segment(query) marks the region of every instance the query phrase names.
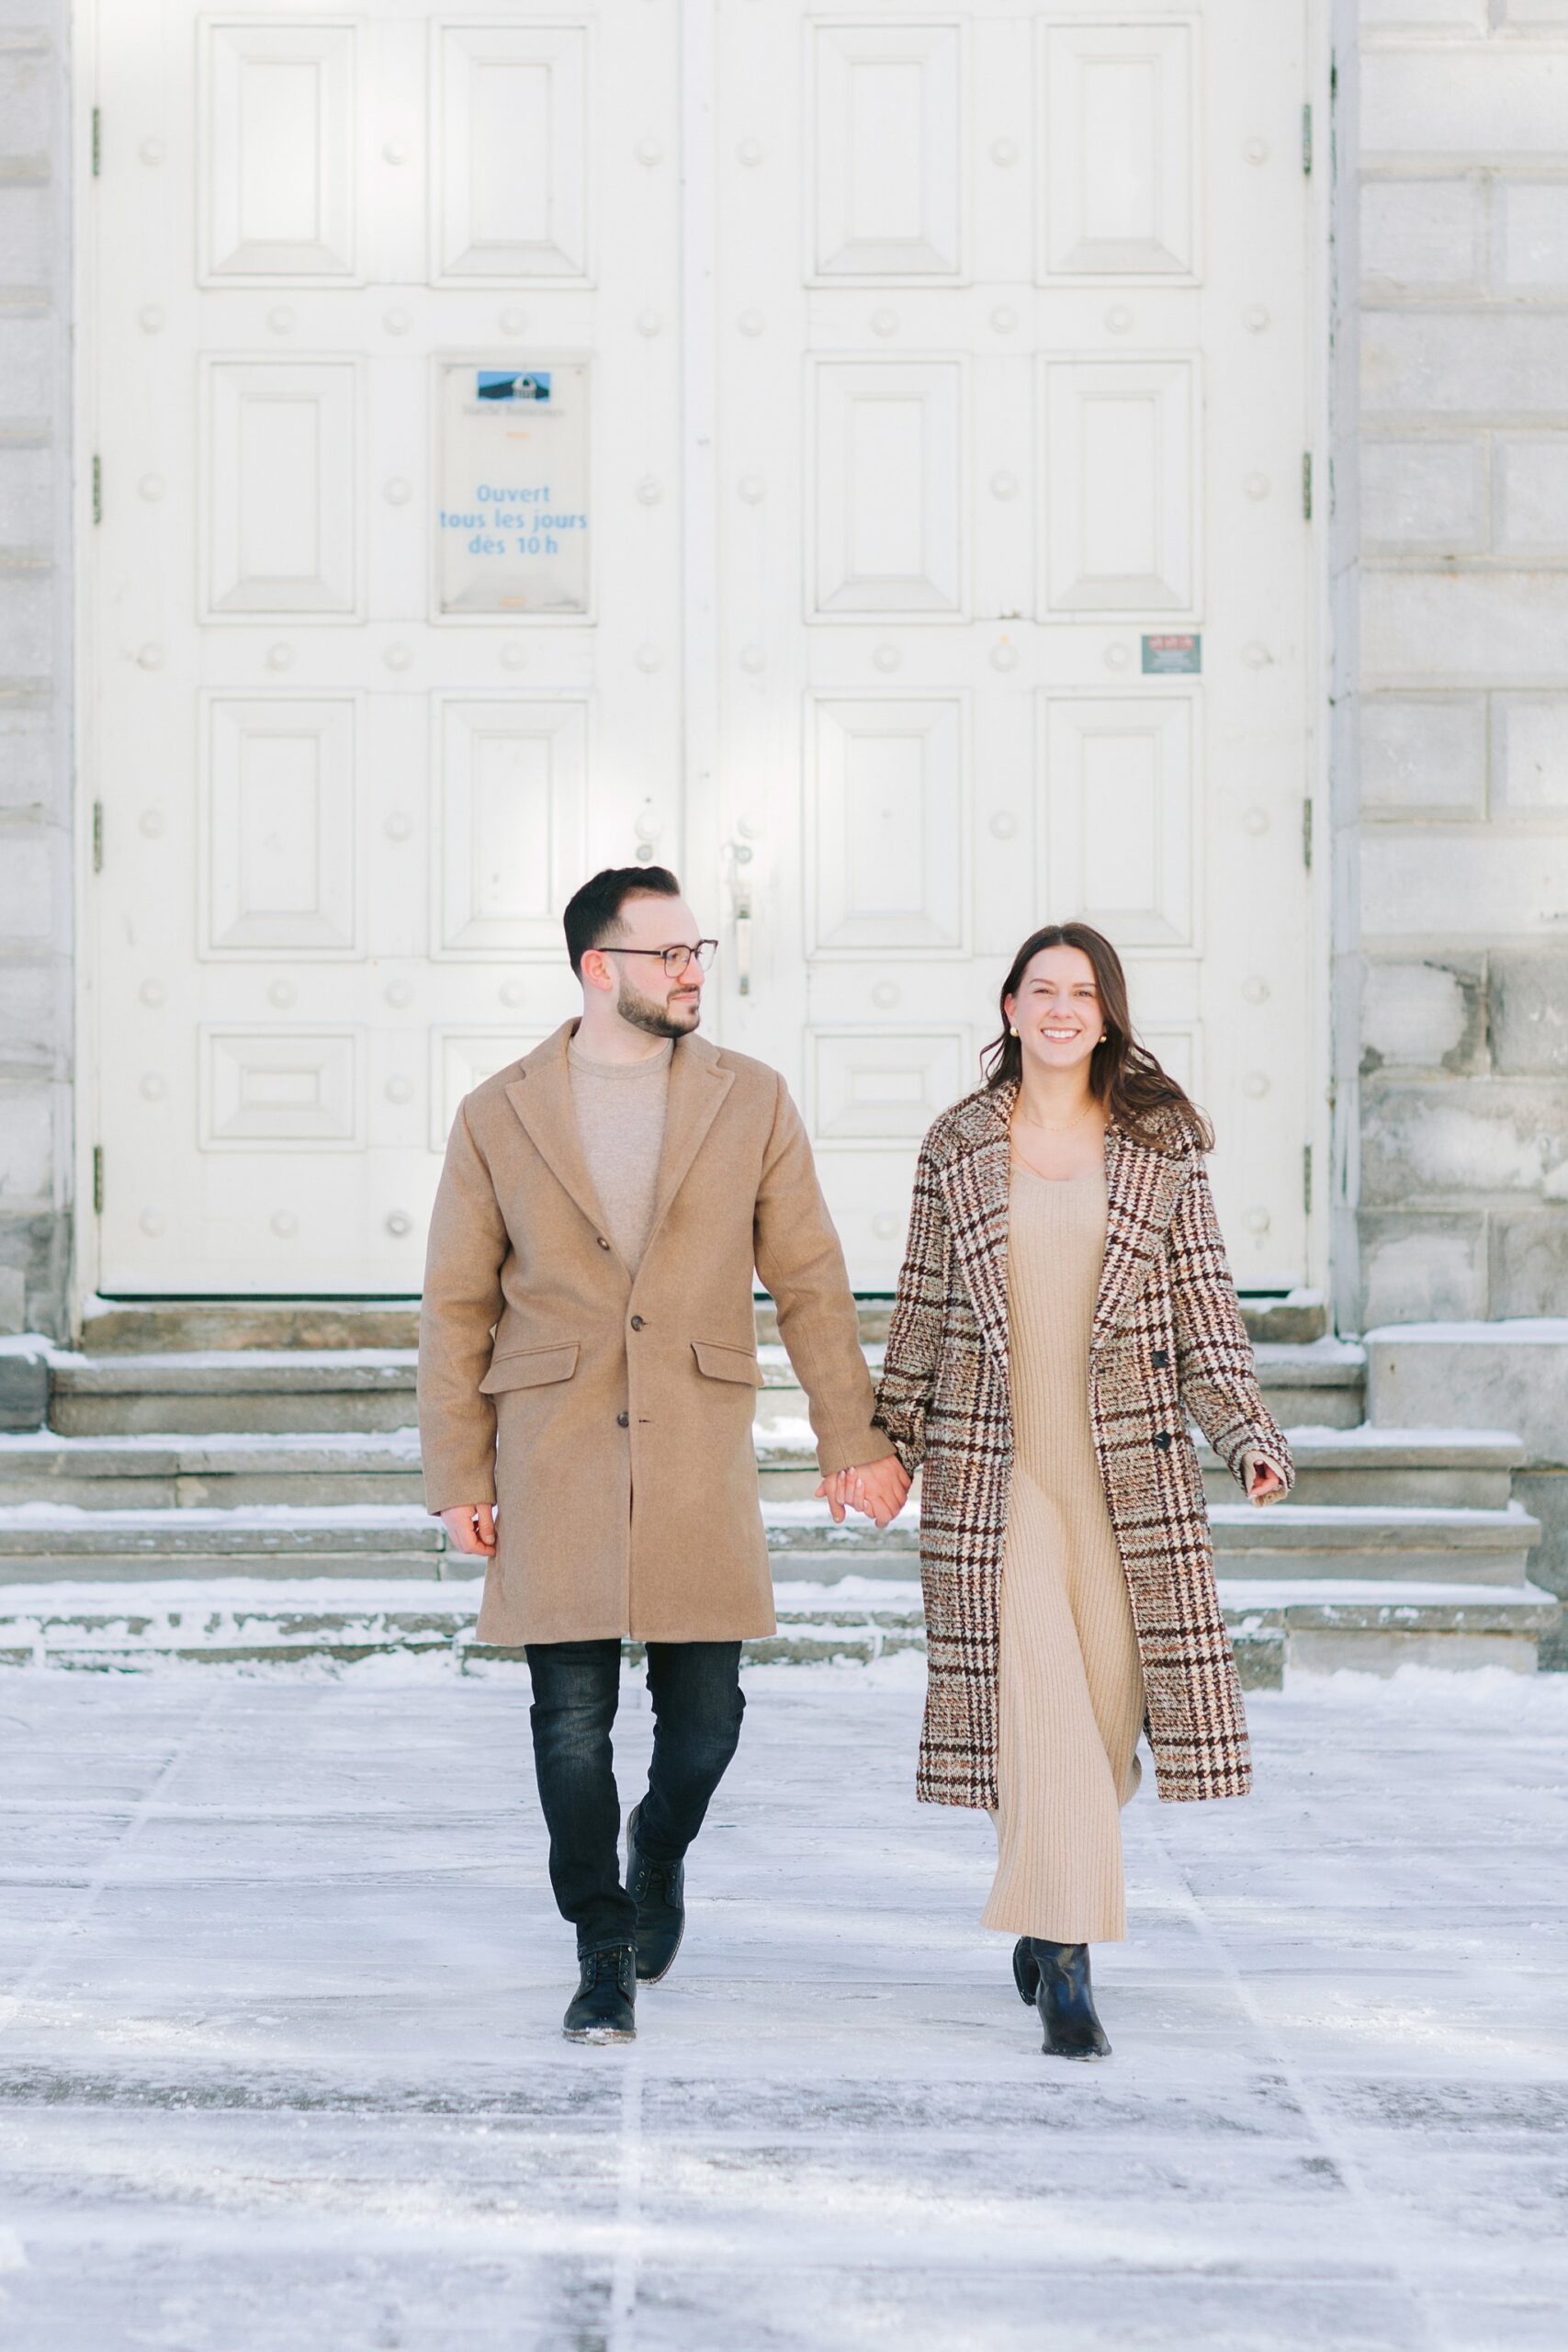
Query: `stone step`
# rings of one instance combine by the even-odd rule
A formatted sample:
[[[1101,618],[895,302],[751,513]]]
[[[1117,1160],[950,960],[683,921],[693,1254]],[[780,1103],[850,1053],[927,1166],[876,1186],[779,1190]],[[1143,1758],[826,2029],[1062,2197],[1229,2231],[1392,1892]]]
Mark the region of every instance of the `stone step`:
[[[88,1583],[11,1587],[0,1598],[0,1663],[105,1671],[146,1668],[166,1661],[283,1666],[313,1660],[350,1663],[370,1657],[444,1654],[465,1669],[516,1666],[522,1655],[473,1641],[478,1587],[231,1578],[214,1585],[195,1577],[106,1592]],[[1280,1586],[1224,1579],[1220,1592],[1245,1685],[1277,1688],[1289,1670],[1329,1671],[1345,1667],[1386,1673],[1405,1661],[1455,1668],[1495,1663],[1530,1671],[1540,1634],[1556,1618],[1556,1603],[1530,1586],[1502,1593],[1488,1587],[1408,1587],[1398,1591],[1349,1579],[1330,1585]],[[775,1589],[778,1633],[744,1645],[750,1662],[861,1661],[925,1646],[918,1584],[882,1586],[848,1579],[831,1592],[782,1579]]]
[[[51,1431],[0,1436],[0,1506],[36,1500],[67,1503],[88,1509],[241,1507],[261,1504],[423,1504],[417,1431],[405,1428],[390,1431],[65,1435]]]
[[[188,1578],[256,1574],[333,1577],[440,1577],[446,1555],[445,1530],[418,1506],[254,1506],[244,1510],[210,1509],[85,1510],[69,1505],[36,1503],[12,1508],[0,1521],[0,1585],[66,1577],[108,1582],[175,1577]]]
[[[412,1348],[312,1349],[297,1348],[76,1354],[50,1353],[48,1425],[62,1435],[390,1432],[415,1419],[416,1352]],[[1281,1423],[1348,1428],[1360,1422],[1364,1368],[1361,1351],[1349,1343],[1322,1340],[1303,1345],[1265,1342],[1257,1350],[1259,1376],[1269,1408]],[[764,1385],[757,1399],[762,1427],[805,1421],[806,1403],[784,1348],[771,1341],[759,1349]],[[870,1339],[864,1348],[874,1378],[881,1368],[882,1342]]]
[[[0,1507],[40,1499],[95,1509],[243,1507],[257,1504],[423,1503],[417,1434],[405,1428],[389,1431],[125,1433],[72,1437],[57,1431],[0,1434]],[[1299,1476],[1292,1501],[1503,1508],[1520,1450],[1512,1437],[1476,1431],[1337,1430],[1311,1428],[1290,1430]],[[809,1423],[801,1416],[757,1420],[756,1440],[760,1482],[765,1498],[809,1498],[818,1482]],[[1204,1445],[1206,1487],[1214,1505],[1235,1499],[1237,1488]]]
[[[319,1351],[299,1350],[138,1354],[61,1355],[52,1358],[50,1426],[65,1435],[197,1433],[388,1431],[409,1426],[415,1419],[416,1352],[411,1350],[375,1349]]]
[[[1274,1577],[1296,1579],[1358,1577],[1382,1583],[1398,1581],[1518,1587],[1527,1581],[1528,1552],[1540,1540],[1540,1524],[1517,1503],[1501,1510],[1300,1505],[1292,1501],[1261,1510],[1242,1501],[1211,1507],[1210,1514],[1217,1569],[1260,1580]]]
[[[0,1522],[0,1583],[86,1575],[107,1581],[168,1575],[472,1576],[470,1562],[446,1548],[444,1530],[413,1503],[87,1510],[66,1503],[13,1505]],[[1527,1553],[1540,1532],[1537,1522],[1517,1504],[1501,1510],[1279,1505],[1262,1512],[1240,1501],[1214,1507],[1210,1515],[1219,1571],[1244,1574],[1254,1580],[1359,1577],[1382,1583],[1422,1582],[1502,1586],[1525,1582]],[[788,1577],[829,1585],[849,1574],[916,1574],[919,1530],[912,1512],[884,1531],[854,1519],[835,1527],[821,1503],[784,1501],[763,1507],[771,1555]]]
[[[82,1332],[88,1351],[134,1354],[247,1350],[410,1350],[417,1345],[419,1302],[416,1297],[377,1299],[169,1299],[141,1301],[88,1300]],[[1325,1299],[1318,1291],[1302,1290],[1284,1295],[1243,1298],[1243,1312],[1254,1340],[1300,1343],[1319,1340],[1328,1329]],[[886,1338],[892,1297],[869,1295],[857,1300],[863,1340],[878,1342]],[[776,1341],[777,1321],[772,1299],[760,1293],[755,1303],[759,1340]]]
[[[1287,1427],[1297,1475],[1291,1505],[1357,1505],[1501,1510],[1509,1502],[1511,1475],[1521,1460],[1520,1444],[1509,1434],[1483,1431],[1413,1431]],[[763,1493],[782,1498],[808,1497],[818,1481],[807,1422],[795,1419],[759,1422],[756,1437]],[[1197,1444],[1211,1507],[1238,1499],[1237,1485],[1203,1440]]]
[[[1511,1476],[1524,1457],[1518,1440],[1510,1433],[1485,1430],[1412,1430],[1293,1426],[1284,1423],[1297,1470],[1291,1508],[1317,1504],[1506,1509],[1510,1498]],[[1213,1504],[1235,1500],[1238,1489],[1205,1442],[1199,1441],[1206,1489]]]
[[[1540,1539],[1540,1523],[1516,1503],[1497,1510],[1277,1504],[1262,1510],[1238,1499],[1210,1507],[1210,1519],[1218,1573],[1261,1581],[1282,1577],[1295,1581],[1348,1577],[1382,1584],[1424,1582],[1499,1587],[1525,1584],[1529,1549]],[[860,1521],[834,1529],[818,1503],[767,1504],[765,1514],[771,1552],[795,1577],[808,1573],[826,1580],[845,1573],[886,1574],[899,1556],[919,1557],[919,1525],[909,1511],[885,1531]]]
[[[1303,1424],[1321,1429],[1350,1429],[1361,1424],[1365,1370],[1363,1351],[1354,1343],[1325,1340],[1308,1344],[1261,1342],[1255,1349],[1259,1382],[1268,1408],[1281,1426]],[[781,1422],[806,1422],[806,1401],[783,1346],[766,1341],[758,1348],[764,1384],[758,1399],[758,1419],[764,1428]],[[863,1342],[874,1380],[880,1373],[886,1351],[880,1338]]]

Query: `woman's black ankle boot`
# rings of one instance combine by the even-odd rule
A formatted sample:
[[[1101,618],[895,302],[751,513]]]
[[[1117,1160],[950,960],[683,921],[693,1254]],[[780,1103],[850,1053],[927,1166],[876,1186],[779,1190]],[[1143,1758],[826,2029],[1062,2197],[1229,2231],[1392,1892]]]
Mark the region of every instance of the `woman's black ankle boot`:
[[[1039,1974],[1034,2000],[1044,2029],[1043,2052],[1073,2059],[1089,2059],[1109,2055],[1111,2048],[1096,2013],[1091,1987],[1089,1949],[1086,1944],[1066,1944],[1032,1937],[1025,1939],[1028,1954]],[[1015,1973],[1021,1994],[1024,1981],[1019,1954],[1015,1954]]]

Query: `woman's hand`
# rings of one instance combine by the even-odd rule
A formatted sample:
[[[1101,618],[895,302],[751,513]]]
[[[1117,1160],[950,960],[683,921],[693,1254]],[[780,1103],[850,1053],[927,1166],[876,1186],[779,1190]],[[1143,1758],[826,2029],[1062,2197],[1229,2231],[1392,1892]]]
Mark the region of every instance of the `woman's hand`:
[[[1285,1480],[1276,1467],[1259,1453],[1248,1453],[1246,1463],[1247,1499],[1257,1507],[1262,1507],[1287,1492]]]

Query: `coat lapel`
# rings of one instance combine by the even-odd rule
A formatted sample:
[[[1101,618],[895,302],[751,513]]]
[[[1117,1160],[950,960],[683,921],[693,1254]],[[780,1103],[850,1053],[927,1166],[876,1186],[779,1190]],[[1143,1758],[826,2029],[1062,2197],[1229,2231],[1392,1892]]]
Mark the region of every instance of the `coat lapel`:
[[[1185,1162],[1171,1154],[1156,1151],[1111,1126],[1106,1132],[1107,1233],[1091,1331],[1091,1352],[1104,1342],[1134,1303],[1151,1270],[1186,1173]]]
[[[583,1157],[570,1091],[567,1047],[576,1022],[568,1021],[523,1060],[519,1077],[505,1088],[507,1099],[546,1163],[596,1233],[604,1231],[604,1216]]]
[[[942,1177],[953,1243],[981,1332],[1005,1385],[1009,1369],[1008,1245],[1010,1152],[1009,1122],[1018,1089],[1014,1081],[972,1099],[961,1112],[964,1148],[946,1165]]]
[[[691,1035],[676,1042],[671,1060],[664,1132],[653,1212],[646,1248],[650,1250],[665,1216],[734,1081],[734,1072],[722,1068],[716,1049],[704,1038]]]

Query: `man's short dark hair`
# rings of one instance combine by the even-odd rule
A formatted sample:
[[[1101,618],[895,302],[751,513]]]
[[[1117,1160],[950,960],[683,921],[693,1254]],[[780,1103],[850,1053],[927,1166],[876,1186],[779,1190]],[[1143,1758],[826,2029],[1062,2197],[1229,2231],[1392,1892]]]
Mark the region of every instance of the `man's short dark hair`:
[[[563,922],[568,952],[573,972],[581,978],[581,957],[588,949],[611,944],[621,927],[621,910],[626,899],[640,895],[680,897],[681,886],[671,870],[656,865],[635,865],[626,867],[603,869],[577,890],[565,908]]]

